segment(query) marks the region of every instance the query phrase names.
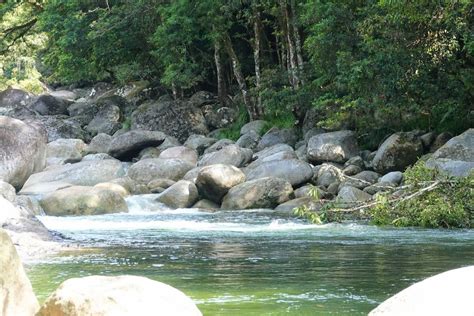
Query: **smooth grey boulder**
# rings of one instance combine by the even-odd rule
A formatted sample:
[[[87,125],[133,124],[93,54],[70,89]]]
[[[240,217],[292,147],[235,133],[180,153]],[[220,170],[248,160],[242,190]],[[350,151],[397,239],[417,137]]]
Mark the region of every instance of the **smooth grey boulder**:
[[[183,180],[186,180],[191,181],[195,183],[196,180],[200,170],[205,167],[196,167],[190,170],[183,176]]]
[[[247,166],[243,168],[245,173],[247,173],[264,163],[274,161],[293,160],[297,160],[298,158],[295,152],[293,151],[281,151],[267,156],[263,156],[253,161]]]
[[[286,129],[279,129],[274,127],[262,136],[257,146],[257,150],[259,151],[277,144],[286,144],[292,147],[294,147],[298,139],[296,130],[290,128]]]
[[[452,138],[455,136],[449,132],[442,132],[437,136],[431,145],[429,151],[430,153],[434,153],[436,151],[440,148],[447,142]]]
[[[22,121],[0,115],[0,179],[12,185],[18,190],[20,189],[31,174],[43,170],[46,165],[47,136],[45,129],[41,126],[34,123],[26,123]]]
[[[41,115],[67,115],[68,111],[67,109],[70,103],[69,101],[63,99],[57,98],[51,95],[41,95],[28,107],[37,112]]]
[[[200,200],[193,205],[192,208],[194,208],[207,211],[216,211],[220,209],[220,205],[219,205],[212,201],[205,199],[201,199],[203,200]]]
[[[108,149],[113,137],[107,134],[103,133],[99,133],[93,138],[92,139],[85,150],[87,154],[108,153]]]
[[[166,284],[143,277],[127,275],[121,276],[91,276],[69,279],[63,282],[47,299],[36,316],[120,316],[137,315],[146,316],[157,315],[202,316],[202,314],[191,299],[180,291]]]
[[[105,105],[96,113],[94,117],[89,123],[86,127],[86,130],[93,135],[100,133],[104,133],[110,135],[112,135],[118,130],[122,127],[121,121],[122,115],[121,111],[119,107],[115,105]]]
[[[159,158],[161,151],[156,147],[148,147],[140,151],[137,158],[139,160],[153,158]]]
[[[241,127],[240,134],[240,135],[244,135],[250,133],[250,132],[254,132],[259,135],[267,123],[266,121],[260,120],[255,120],[248,123]]]
[[[245,182],[238,185],[230,189],[228,193],[224,196],[221,209],[226,210],[253,209],[256,208],[273,208],[287,201],[293,197],[293,188],[289,182],[279,178],[273,178],[263,178]]]
[[[307,153],[307,146],[305,145],[301,145],[303,146],[297,147],[297,149],[295,151],[297,158],[303,161],[308,162]]]
[[[313,171],[315,175],[315,181],[318,186],[329,187],[331,184],[336,183],[340,184],[339,183],[342,179],[341,173],[342,173],[341,169],[338,167],[332,164],[328,163],[325,163],[313,169]]]
[[[2,316],[24,316],[35,315],[39,308],[39,303],[34,293],[30,282],[26,274],[12,240],[4,229],[0,228],[0,265],[1,269],[0,278],[0,310]],[[9,204],[9,207],[13,208],[13,205]]]
[[[345,167],[344,168],[342,171],[343,174],[347,176],[353,176],[361,172],[362,172],[362,168],[356,165],[349,165]]]
[[[175,137],[168,135],[166,135],[165,141],[160,145],[157,148],[161,151],[163,151],[169,148],[180,146],[181,146],[181,142]]]
[[[28,179],[20,192],[22,194],[42,194],[54,191],[59,188],[72,185],[83,186],[92,186],[102,182],[108,182],[114,179],[119,178],[125,175],[125,169],[123,164],[119,161],[115,159],[108,159],[106,160],[95,160],[83,161],[73,164],[69,164],[60,166],[56,166],[42,172],[31,175]]]
[[[423,145],[417,133],[411,132],[401,132],[393,134],[382,143],[378,149],[372,163],[374,170],[381,174],[385,174],[392,171],[404,171],[409,166],[415,163],[423,154]]]
[[[105,153],[99,153],[95,154],[89,154],[84,156],[81,161],[91,161],[104,160],[111,159],[116,160],[116,159]]]
[[[353,187],[360,189],[362,189],[373,184],[377,182],[380,177],[378,173],[371,171],[366,170],[359,173],[351,177],[347,177],[342,181],[341,186],[347,185]]]
[[[129,169],[127,175],[132,179],[138,182],[146,185],[153,180],[159,178],[164,178],[176,181],[181,180],[185,174],[195,166],[184,160],[178,159],[168,159],[153,158],[149,159],[143,159],[132,165]]]
[[[14,187],[10,184],[1,180],[0,181],[0,196],[1,196],[10,202],[15,202],[16,196],[16,191]]]
[[[204,154],[206,154],[218,151],[222,149],[227,146],[236,144],[235,143],[235,142],[229,139],[220,139],[213,144],[204,151]]]
[[[247,179],[251,180],[263,178],[270,177],[280,178],[287,181],[291,183],[292,186],[297,186],[304,183],[308,182],[313,176],[313,172],[312,168],[308,163],[295,159],[290,159],[286,160],[274,160],[260,163],[259,165],[251,169],[247,174]]]
[[[474,171],[474,128],[471,128],[460,135],[452,138],[441,147],[430,157],[426,163],[428,167],[436,168],[452,176],[467,176]]]
[[[295,198],[306,197],[310,196],[310,192],[311,190],[315,190],[318,198],[326,198],[327,196],[327,192],[326,192],[320,188],[312,185],[306,185],[299,188],[294,191]]]
[[[274,155],[275,154],[281,152],[294,152],[294,149],[290,146],[286,144],[278,144],[271,146],[255,153],[253,156],[253,160],[263,159],[263,158]]]
[[[140,105],[132,114],[131,125],[132,129],[140,129],[161,131],[169,135],[176,137],[180,142],[184,142],[191,134],[201,134],[206,135],[209,131],[204,117],[200,109],[189,104],[190,103],[179,101],[151,101]]]
[[[472,294],[474,290],[474,266],[469,266],[441,273],[414,284],[405,289],[386,300],[368,314],[371,316],[377,316],[379,315],[390,316],[407,315],[405,316],[426,315],[436,316],[449,315],[454,315],[465,316],[472,315]]]
[[[336,198],[338,202],[349,203],[361,202],[365,202],[371,199],[372,197],[371,195],[361,190],[354,187],[348,186],[343,186],[339,191],[339,192]]]
[[[195,203],[196,203],[199,197],[198,191],[195,184],[193,182],[185,180],[180,180],[171,186],[161,193],[157,200],[158,201],[170,207],[175,208],[187,208],[191,207]]]
[[[113,213],[128,212],[128,208],[122,195],[114,191],[97,187],[75,186],[70,187],[53,192],[45,196],[40,199],[40,204],[47,215],[56,216],[90,215],[95,215]]]
[[[72,163],[76,162],[81,161],[86,149],[86,144],[80,139],[59,139],[54,141],[47,144],[47,165],[59,165],[67,163]]]
[[[221,164],[212,165],[203,167],[199,172],[195,182],[201,196],[210,200],[216,203],[220,203],[224,195],[233,187],[245,181],[246,177],[243,172],[234,166]]]
[[[359,150],[357,140],[354,132],[347,130],[332,132],[316,135],[310,138],[307,147],[307,152],[308,160],[315,163],[330,162],[343,163],[358,154]]]
[[[202,155],[206,149],[213,145],[213,144],[217,142],[217,139],[204,136],[205,135],[200,135],[192,134],[194,135],[190,135],[184,144],[184,146],[188,147],[197,151],[199,155]]]
[[[196,165],[197,163],[198,155],[196,151],[190,148],[183,146],[178,146],[176,147],[172,147],[167,149],[160,153],[159,157],[157,158],[166,159],[179,159],[184,160],[190,163],[191,164]]]
[[[217,164],[227,164],[232,165],[237,167],[241,167],[251,159],[252,153],[250,149],[241,148],[238,146],[233,144],[224,147],[220,150],[203,155],[198,163],[198,166],[205,166]]]
[[[157,191],[163,191],[171,186],[177,182],[169,179],[161,178],[157,178],[159,179],[155,179],[149,182],[147,185],[148,188],[151,193],[161,193]]]
[[[392,171],[394,172],[390,172],[383,176],[379,178],[378,182],[383,183],[381,182],[386,182],[391,183],[397,185],[399,185],[403,179],[403,173],[399,171]]]
[[[255,149],[257,146],[261,138],[255,131],[251,130],[249,132],[241,136],[236,142],[237,145],[243,148]]]
[[[118,159],[123,160],[130,160],[138,155],[141,150],[148,147],[154,147],[158,146],[164,142],[166,138],[166,134],[156,131],[133,130],[120,135],[113,138],[108,148],[108,154]]]

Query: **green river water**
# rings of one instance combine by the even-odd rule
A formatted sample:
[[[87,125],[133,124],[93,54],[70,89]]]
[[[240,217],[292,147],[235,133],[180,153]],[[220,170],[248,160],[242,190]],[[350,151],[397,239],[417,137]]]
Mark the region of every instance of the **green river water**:
[[[181,290],[194,300],[204,315],[364,315],[382,301],[404,288],[426,277],[451,269],[474,264],[474,232],[467,230],[434,230],[381,228],[360,224],[332,224],[317,226],[293,219],[279,217],[264,211],[226,212],[208,213],[195,210],[159,211],[141,210],[135,206],[133,213],[82,217],[40,217],[48,228],[58,231],[71,240],[93,248],[86,251],[69,252],[36,262],[28,266],[28,275],[41,302],[65,279],[95,274],[106,275],[130,274],[144,276],[167,283]]]

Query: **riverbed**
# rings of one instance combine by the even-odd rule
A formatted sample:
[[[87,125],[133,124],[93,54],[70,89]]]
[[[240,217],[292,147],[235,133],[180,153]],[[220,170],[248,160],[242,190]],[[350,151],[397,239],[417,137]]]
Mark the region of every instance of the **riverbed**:
[[[40,220],[50,229],[62,233],[68,240],[86,246],[87,250],[68,252],[36,261],[28,267],[28,275],[41,302],[65,279],[95,274],[106,275],[128,274],[145,276],[174,286],[192,298],[205,315],[364,315],[382,301],[411,284],[429,276],[451,269],[474,264],[474,232],[470,230],[440,230],[380,228],[362,223],[312,225],[300,220],[276,214],[267,210],[220,212],[205,212],[193,209],[168,210],[163,207],[136,205],[130,199],[131,213],[77,217],[61,217],[39,216]]]

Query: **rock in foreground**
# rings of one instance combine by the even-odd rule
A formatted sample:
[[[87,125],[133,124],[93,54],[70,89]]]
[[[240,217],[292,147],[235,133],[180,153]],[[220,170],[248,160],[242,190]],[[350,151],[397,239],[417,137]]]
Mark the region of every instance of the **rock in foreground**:
[[[9,236],[4,230],[0,228],[0,314],[3,316],[27,316],[34,315],[40,306],[33,292],[31,284],[26,275],[15,248]]]
[[[202,315],[192,300],[180,291],[168,285],[142,277],[132,276],[118,276],[114,277],[98,276],[91,276],[87,277],[70,279],[62,283],[59,287],[46,301],[39,311],[38,316],[66,315],[71,316],[120,316],[139,315],[143,316],[152,315],[173,315],[187,316]]]
[[[474,290],[474,266],[462,268],[448,271],[434,276],[417,283],[403,290],[382,303],[376,308],[370,312],[369,316],[382,315],[402,315],[406,316],[415,315],[428,315],[433,316],[440,315],[455,315],[459,316],[468,315],[473,315],[472,298],[472,294]]]

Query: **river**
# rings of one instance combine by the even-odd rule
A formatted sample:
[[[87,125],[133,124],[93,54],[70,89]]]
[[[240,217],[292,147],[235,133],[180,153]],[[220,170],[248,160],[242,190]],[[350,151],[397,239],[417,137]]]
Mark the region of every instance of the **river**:
[[[153,196],[128,198],[131,213],[77,217],[58,217],[40,216],[40,220],[50,229],[58,231],[71,240],[87,246],[87,250],[69,252],[40,260],[29,266],[27,271],[35,291],[42,302],[64,279],[95,274],[108,275],[128,274],[145,276],[174,286],[192,298],[205,315],[364,315],[382,301],[413,283],[429,276],[451,269],[474,264],[474,232],[470,230],[436,230],[380,228],[371,225],[351,223],[342,224],[312,225],[296,219],[282,217],[264,210],[221,212],[211,213],[192,209],[170,210],[151,202]]]

